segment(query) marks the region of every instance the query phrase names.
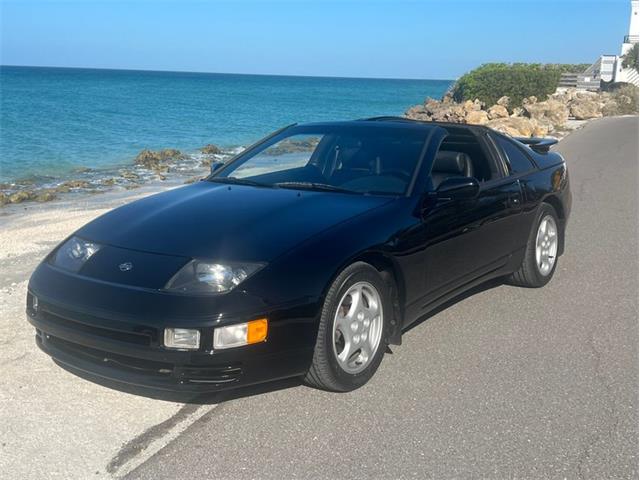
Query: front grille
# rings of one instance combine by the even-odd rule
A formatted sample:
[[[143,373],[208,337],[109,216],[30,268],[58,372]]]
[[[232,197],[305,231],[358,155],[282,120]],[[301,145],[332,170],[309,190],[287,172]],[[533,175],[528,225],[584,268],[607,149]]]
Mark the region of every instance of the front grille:
[[[70,342],[59,338],[48,335],[46,338],[46,342],[55,348],[75,357],[97,364],[128,372],[158,376],[170,376],[173,372],[174,365],[168,363],[141,359],[99,350]]]
[[[228,383],[236,381],[242,373],[242,370],[240,366],[226,366],[224,367],[185,367],[180,369],[179,373],[179,377],[190,383]]]
[[[38,331],[37,342],[43,342],[47,346],[73,357],[103,367],[108,367],[121,372],[152,376],[158,379],[162,378],[169,382],[218,385],[238,381],[243,372],[241,365],[237,364],[222,366],[177,366],[170,363],[142,359],[100,350],[78,344]]]
[[[151,338],[150,334],[131,332],[127,332],[96,326],[62,317],[48,311],[40,311],[39,316],[43,321],[90,334],[95,336],[104,337],[112,340],[139,345],[145,345],[147,346],[151,344]]]

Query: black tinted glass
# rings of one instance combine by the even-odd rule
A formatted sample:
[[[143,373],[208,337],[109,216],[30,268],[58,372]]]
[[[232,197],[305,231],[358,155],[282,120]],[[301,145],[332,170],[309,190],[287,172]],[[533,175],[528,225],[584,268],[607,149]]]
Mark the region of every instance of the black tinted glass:
[[[517,174],[530,171],[533,167],[533,165],[526,154],[515,143],[508,139],[501,136],[494,136],[497,143],[503,150],[507,158],[510,168],[512,174]]]
[[[290,129],[247,153],[223,169],[214,177],[220,181],[226,178],[255,182],[267,186],[274,186],[292,188],[315,188],[325,190],[329,187],[355,193],[404,194],[416,169],[426,136],[426,130],[373,125],[351,126],[299,127]]]

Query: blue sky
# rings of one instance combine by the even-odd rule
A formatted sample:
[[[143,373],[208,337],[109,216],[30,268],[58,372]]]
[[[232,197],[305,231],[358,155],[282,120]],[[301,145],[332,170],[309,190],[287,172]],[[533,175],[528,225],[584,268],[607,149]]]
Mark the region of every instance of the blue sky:
[[[1,31],[0,63],[7,65],[29,65],[301,75],[452,79],[481,63],[493,61],[558,62],[592,62],[601,53],[619,53],[620,43],[628,28],[630,5],[629,0],[547,0],[531,1],[393,0],[205,1],[134,0],[130,1],[0,1]]]

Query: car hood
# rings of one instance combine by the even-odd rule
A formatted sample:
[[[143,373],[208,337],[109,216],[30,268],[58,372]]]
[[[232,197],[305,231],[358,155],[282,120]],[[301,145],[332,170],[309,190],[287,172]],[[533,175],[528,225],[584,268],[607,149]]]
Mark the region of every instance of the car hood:
[[[136,201],[114,210],[89,223],[77,232],[79,236],[95,242],[133,250],[186,257],[244,261],[270,261],[307,239],[333,226],[391,201],[388,197],[356,195],[330,192],[304,191],[231,185],[203,181],[189,186],[175,189]]]

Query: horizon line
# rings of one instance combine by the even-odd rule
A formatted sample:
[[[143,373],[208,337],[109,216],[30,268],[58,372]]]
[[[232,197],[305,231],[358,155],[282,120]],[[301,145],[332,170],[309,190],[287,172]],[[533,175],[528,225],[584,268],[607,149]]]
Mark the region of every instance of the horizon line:
[[[94,70],[117,71],[160,73],[178,73],[212,75],[237,75],[254,76],[277,77],[312,78],[343,79],[378,80],[433,81],[442,81],[453,82],[457,79],[433,78],[410,78],[388,77],[373,77],[351,76],[327,75],[280,74],[276,73],[250,73],[228,72],[195,71],[191,70],[164,70],[133,68],[120,68],[73,66],[39,65],[32,65],[0,64],[0,68],[6,67],[25,68],[42,68],[78,70]]]

